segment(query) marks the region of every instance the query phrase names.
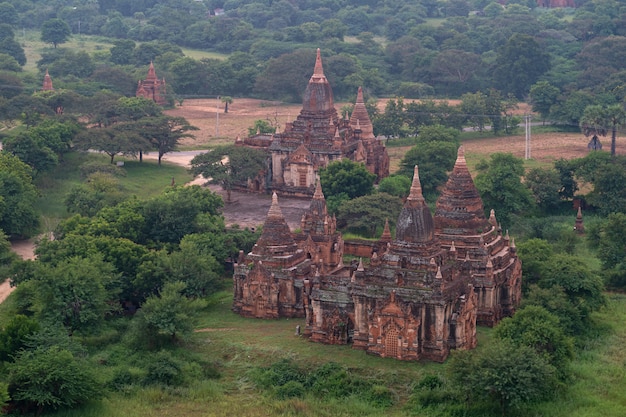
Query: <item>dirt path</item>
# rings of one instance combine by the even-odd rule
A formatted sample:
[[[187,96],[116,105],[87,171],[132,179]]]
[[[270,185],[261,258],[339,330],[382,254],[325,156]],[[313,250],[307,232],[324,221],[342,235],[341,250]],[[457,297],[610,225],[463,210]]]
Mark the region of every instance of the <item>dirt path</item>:
[[[11,243],[12,249],[15,253],[19,255],[23,259],[35,259],[34,249],[35,251],[35,245],[33,239],[28,240],[17,241]],[[9,280],[8,279],[1,283],[0,284],[0,303],[2,303],[10,294],[15,288],[10,286]]]

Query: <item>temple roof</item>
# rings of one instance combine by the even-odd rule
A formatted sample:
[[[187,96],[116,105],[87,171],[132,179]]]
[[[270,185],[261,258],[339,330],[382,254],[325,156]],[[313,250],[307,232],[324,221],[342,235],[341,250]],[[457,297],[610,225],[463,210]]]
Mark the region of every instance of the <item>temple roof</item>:
[[[262,233],[252,253],[271,251],[272,253],[272,247],[279,246],[288,246],[295,251],[295,242],[278,203],[278,198],[275,192],[272,197],[272,202],[264,224]]]
[[[362,89],[360,86],[358,90],[356,102],[350,118],[350,124],[353,129],[357,130],[361,130],[361,139],[371,139],[375,137],[373,131],[373,126],[370,119],[364,102]]]
[[[486,231],[490,229],[490,223],[485,217],[483,204],[466,164],[463,147],[461,146],[458,151],[457,159],[452,172],[447,181],[436,204],[436,209],[434,217],[437,231],[457,229],[458,233],[478,234],[479,230]]]
[[[396,240],[411,243],[424,243],[433,241],[434,237],[434,224],[432,216],[423,196],[419,176],[417,164],[414,169],[414,175],[410,193],[400,213],[396,227]]]
[[[333,102],[333,96],[332,89],[324,74],[320,50],[318,47],[317,51],[316,60],[313,74],[310,79],[304,94],[302,113],[307,112],[311,112],[315,113],[322,112],[324,113],[332,110],[336,113]]]
[[[157,78],[154,66],[152,61],[151,60],[146,80],[156,80]]]

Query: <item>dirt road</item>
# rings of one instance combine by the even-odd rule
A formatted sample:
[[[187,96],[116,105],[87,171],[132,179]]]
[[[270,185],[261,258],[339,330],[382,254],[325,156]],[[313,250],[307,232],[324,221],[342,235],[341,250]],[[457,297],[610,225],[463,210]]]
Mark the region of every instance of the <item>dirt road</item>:
[[[35,255],[34,254],[35,245],[33,240],[29,239],[20,241],[12,242],[12,250],[24,259],[34,259]],[[15,288],[10,286],[8,279],[1,283],[0,284],[0,304],[4,301]]]

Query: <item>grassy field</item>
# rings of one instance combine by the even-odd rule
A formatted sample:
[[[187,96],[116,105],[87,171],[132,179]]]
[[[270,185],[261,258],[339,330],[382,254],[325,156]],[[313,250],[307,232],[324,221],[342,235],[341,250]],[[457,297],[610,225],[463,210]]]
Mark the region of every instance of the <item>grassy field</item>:
[[[44,43],[40,38],[40,31],[27,30],[25,31],[17,31],[15,37],[24,49],[27,60],[24,71],[37,71],[36,62],[41,59],[41,54],[45,49],[52,48],[51,44]],[[108,51],[113,45],[114,40],[105,37],[88,35],[80,35],[74,34],[69,38],[68,42],[58,45],[62,48],[67,48],[76,51],[84,51],[90,54]],[[222,59],[226,59],[227,55],[218,53],[187,48],[182,48],[184,55],[199,60],[205,58]]]
[[[295,325],[304,325],[303,320],[286,319],[278,320],[259,320],[242,318],[230,311],[232,297],[229,291],[223,291],[212,297],[202,316],[197,332],[187,347],[218,367],[221,376],[216,379],[206,379],[190,385],[176,388],[138,387],[128,392],[109,393],[104,400],[79,409],[49,414],[55,417],[117,417],[122,409],[126,417],[171,416],[234,416],[249,417],[282,416],[389,416],[393,417],[408,416],[432,417],[448,415],[435,408],[419,409],[409,400],[415,386],[424,375],[445,374],[446,364],[403,362],[371,356],[345,346],[331,346],[312,343],[294,334]],[[608,305],[593,317],[598,327],[598,336],[589,341],[578,354],[572,365],[573,376],[565,393],[561,397],[511,415],[554,417],[606,417],[626,415],[626,352],[623,348],[626,338],[626,296],[622,294],[608,294]],[[394,405],[388,408],[377,408],[351,397],[341,400],[308,397],[283,400],[274,398],[256,387],[251,378],[251,373],[259,367],[267,366],[284,358],[291,359],[303,367],[311,368],[330,361],[341,363],[365,380],[377,380],[393,392]],[[105,351],[94,355],[102,375],[108,374],[104,358],[113,353]],[[491,329],[478,328],[479,349],[491,338]],[[0,319],[4,319],[13,305],[10,301],[0,306]]]
[[[82,153],[72,153],[67,155],[64,161],[51,173],[37,179],[37,185],[41,193],[37,208],[42,214],[43,233],[53,231],[60,220],[68,216],[64,203],[65,197],[71,188],[85,181],[81,176],[79,166],[86,162],[95,161],[107,164],[109,157],[93,153],[86,154]],[[116,157],[116,161],[124,161],[123,171],[126,175],[117,177],[125,195],[141,198],[148,198],[159,194],[170,185],[173,177],[178,184],[183,184],[193,179],[184,167],[176,165],[164,163],[159,167],[155,161],[149,160],[142,162],[133,159]]]

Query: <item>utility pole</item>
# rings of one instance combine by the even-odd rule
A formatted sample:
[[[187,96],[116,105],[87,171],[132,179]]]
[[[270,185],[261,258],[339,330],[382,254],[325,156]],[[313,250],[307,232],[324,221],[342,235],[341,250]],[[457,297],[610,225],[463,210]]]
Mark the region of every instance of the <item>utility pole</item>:
[[[525,140],[525,158],[526,160],[531,159],[531,126],[530,122],[531,120],[531,115],[526,115],[524,116],[525,122],[525,136],[526,134]]]
[[[216,125],[215,136],[218,137],[219,135],[219,102],[221,97],[219,96],[217,96],[216,111]]]

